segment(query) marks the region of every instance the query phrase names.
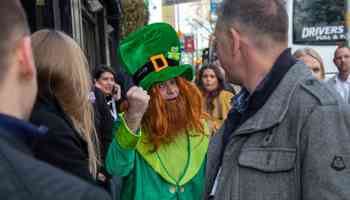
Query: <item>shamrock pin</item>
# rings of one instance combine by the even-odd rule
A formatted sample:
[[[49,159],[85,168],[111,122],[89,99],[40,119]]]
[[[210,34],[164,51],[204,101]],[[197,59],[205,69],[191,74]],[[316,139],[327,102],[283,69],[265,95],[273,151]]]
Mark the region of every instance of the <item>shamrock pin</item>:
[[[180,56],[179,47],[171,47],[171,48],[170,52],[167,52],[167,56],[170,60],[171,59],[178,61],[180,60]]]

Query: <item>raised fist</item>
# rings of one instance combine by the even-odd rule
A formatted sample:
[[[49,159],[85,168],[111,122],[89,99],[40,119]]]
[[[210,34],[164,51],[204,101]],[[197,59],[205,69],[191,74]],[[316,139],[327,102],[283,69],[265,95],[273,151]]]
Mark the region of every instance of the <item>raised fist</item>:
[[[150,97],[147,92],[140,87],[139,87],[134,86],[129,89],[127,93],[128,109],[125,114],[125,119],[129,128],[135,133],[136,131],[140,126],[140,125],[142,118],[148,107]]]

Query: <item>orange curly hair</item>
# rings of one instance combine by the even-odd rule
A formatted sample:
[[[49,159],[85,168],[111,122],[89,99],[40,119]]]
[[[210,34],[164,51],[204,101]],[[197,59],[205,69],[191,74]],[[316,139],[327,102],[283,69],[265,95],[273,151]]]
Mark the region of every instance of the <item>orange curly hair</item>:
[[[192,83],[181,77],[175,78],[180,92],[175,102],[168,102],[164,100],[159,91],[159,85],[155,85],[150,89],[149,93],[151,97],[149,107],[142,120],[142,126],[148,135],[150,143],[154,145],[155,151],[163,144],[168,144],[179,134],[183,133],[183,131],[195,129],[198,133],[204,134],[204,128],[203,119],[208,118],[208,115],[204,112],[202,95],[197,87]]]

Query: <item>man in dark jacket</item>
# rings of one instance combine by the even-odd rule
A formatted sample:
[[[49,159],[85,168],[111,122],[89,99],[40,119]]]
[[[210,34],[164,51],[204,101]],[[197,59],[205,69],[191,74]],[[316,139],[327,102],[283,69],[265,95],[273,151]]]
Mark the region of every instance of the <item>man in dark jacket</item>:
[[[106,188],[110,189],[112,196],[115,197],[120,196],[121,187],[122,183],[122,177],[115,176],[112,178],[107,172],[104,166],[105,160],[108,150],[109,146],[112,141],[113,137],[112,131],[113,123],[117,118],[118,97],[121,98],[121,90],[120,86],[116,82],[117,78],[115,73],[112,68],[104,66],[100,66],[94,73],[94,87],[92,92],[90,98],[93,103],[94,109],[94,116],[96,131],[98,135],[100,142],[100,147],[101,159],[102,163],[100,171],[98,174],[98,179]],[[109,104],[107,99],[110,99]]]
[[[0,25],[1,29],[0,36],[0,163],[0,174],[1,178],[0,183],[0,195],[1,199],[5,199],[20,200],[24,199],[31,200],[58,199],[62,200],[73,199],[110,199],[107,193],[77,178],[71,176],[49,165],[35,159],[29,147],[31,139],[41,134],[45,134],[45,128],[39,128],[34,126],[27,122],[32,109],[37,91],[36,72],[32,55],[29,29],[26,21],[25,14],[18,0],[4,0],[0,2]]]
[[[113,118],[110,112],[107,102],[103,93],[99,88],[95,87],[94,87],[92,92],[91,95],[93,96],[92,101],[94,108],[94,116],[96,132],[98,133],[98,135],[100,143],[100,150],[101,156],[102,166],[98,174],[98,178],[101,183],[106,187],[109,187],[108,184],[110,178],[104,167],[104,163],[105,159],[108,149],[109,145],[111,142],[113,137],[112,132],[113,122]]]
[[[224,0],[222,6],[215,32],[218,56],[230,82],[241,85],[242,89],[235,99],[235,103],[224,124],[222,131],[213,138],[209,147],[205,199],[226,200],[309,200],[324,199],[331,200],[350,199],[350,133],[350,111],[349,106],[342,102],[339,95],[326,84],[315,79],[307,66],[293,58],[290,51],[287,47],[288,39],[288,19],[284,0]]]

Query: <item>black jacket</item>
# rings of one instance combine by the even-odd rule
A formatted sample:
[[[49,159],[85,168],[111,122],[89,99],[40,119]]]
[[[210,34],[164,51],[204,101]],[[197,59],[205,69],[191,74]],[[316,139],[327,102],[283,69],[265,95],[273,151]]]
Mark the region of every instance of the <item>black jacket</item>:
[[[64,112],[55,98],[45,98],[39,97],[36,103],[30,120],[34,124],[40,126],[44,126],[48,128],[48,133],[44,136],[38,137],[32,142],[33,151],[36,157],[68,172],[86,180],[93,182],[95,182],[92,177],[89,170],[87,143],[79,136],[77,131],[74,127],[72,122]]]
[[[22,200],[24,199],[29,200],[64,200],[73,199],[92,200],[97,199],[109,200],[110,198],[106,192],[87,183],[73,176],[68,175],[64,172],[34,158],[29,147],[30,140],[29,136],[31,131],[21,125],[24,124],[28,124],[17,119],[5,116],[0,114],[0,177],[0,195],[1,199]],[[7,124],[2,120],[7,118]]]
[[[112,141],[113,137],[112,129],[113,125],[113,118],[110,112],[110,109],[108,105],[104,95],[101,90],[95,87],[94,88],[93,92],[95,97],[93,101],[94,111],[95,122],[96,132],[97,132],[100,143],[100,149],[102,162],[103,164],[108,150],[109,145]]]

